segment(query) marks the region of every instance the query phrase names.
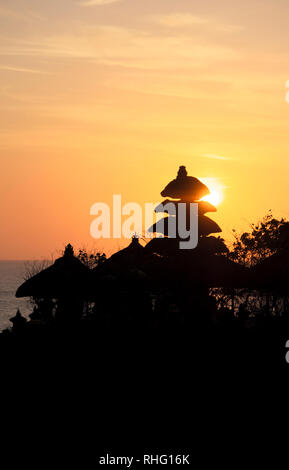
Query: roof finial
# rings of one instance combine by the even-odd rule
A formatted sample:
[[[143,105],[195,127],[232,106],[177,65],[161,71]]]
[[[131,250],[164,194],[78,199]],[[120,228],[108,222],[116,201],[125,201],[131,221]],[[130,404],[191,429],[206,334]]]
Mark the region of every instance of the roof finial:
[[[138,245],[139,243],[139,238],[136,233],[132,236],[131,241],[132,239],[131,244],[134,245]]]
[[[74,256],[74,251],[72,246],[69,242],[68,246],[67,244],[64,251],[64,256],[69,257]]]
[[[186,167],[184,166],[180,166],[178,172],[177,178],[185,178],[187,175]]]

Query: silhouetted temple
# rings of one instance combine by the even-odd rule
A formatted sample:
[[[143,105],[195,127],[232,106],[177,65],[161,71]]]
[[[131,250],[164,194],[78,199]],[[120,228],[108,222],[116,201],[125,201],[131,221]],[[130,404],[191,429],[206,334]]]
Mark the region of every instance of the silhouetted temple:
[[[153,224],[148,230],[149,232],[161,234],[168,239],[169,235],[169,224],[172,219],[176,227],[178,227],[179,207],[179,203],[186,204],[186,217],[187,227],[190,227],[190,204],[194,203],[198,204],[198,229],[199,243],[208,246],[212,250],[215,238],[208,243],[203,243],[203,238],[213,233],[220,233],[221,229],[218,224],[208,217],[204,215],[209,212],[216,212],[217,209],[209,202],[200,200],[205,196],[210,194],[208,187],[196,178],[188,175],[185,166],[180,166],[176,179],[172,180],[164,189],[160,195],[168,198],[155,208],[155,213],[164,212],[169,215]],[[168,240],[153,239],[146,247],[147,250],[155,250],[161,252],[172,252],[178,248],[179,235],[176,229],[176,238]],[[225,245],[218,240],[215,247],[216,252],[220,250],[226,250]]]
[[[117,449],[127,424],[140,446],[138,426],[142,429],[148,424],[144,437],[148,450],[147,440],[154,431],[157,450],[171,445],[182,450],[183,441],[177,447],[175,439],[187,435],[187,449],[195,447],[195,435],[200,434],[203,442],[200,457],[211,448],[207,436],[210,423],[209,434],[217,434],[224,419],[224,406],[219,398],[233,396],[228,408],[232,418],[227,426],[231,435],[232,423],[240,420],[236,412],[240,404],[241,414],[248,404],[243,400],[248,394],[255,407],[268,383],[268,368],[273,365],[275,374],[272,382],[276,387],[275,368],[284,370],[289,360],[289,342],[289,301],[288,294],[289,272],[289,221],[279,250],[249,268],[245,267],[241,242],[241,251],[230,251],[218,234],[222,229],[205,214],[217,209],[201,199],[209,193],[208,188],[196,178],[188,176],[184,167],[180,167],[177,178],[170,182],[161,193],[165,200],[154,210],[165,214],[163,223],[152,225],[151,231],[157,237],[144,244],[135,235],[128,245],[108,258],[103,254],[79,250],[77,255],[69,243],[63,254],[50,266],[26,280],[17,290],[16,297],[30,297],[34,308],[29,321],[18,312],[11,320],[12,328],[0,333],[0,347],[5,353],[4,367],[12,351],[16,350],[16,360],[9,368],[17,379],[16,396],[8,412],[20,403],[20,410],[27,406],[19,394],[27,387],[27,369],[32,371],[31,402],[24,423],[24,432],[31,420],[31,409],[35,409],[40,421],[47,428],[46,412],[51,414],[51,396],[61,404],[57,419],[53,418],[50,428],[55,433],[55,424],[60,415],[60,449],[63,445],[63,436],[69,436],[69,443],[65,448],[65,469],[68,453],[75,460],[74,448],[79,449],[79,436],[98,445],[92,452],[92,466],[82,462],[88,448],[86,441],[78,468],[93,468],[102,442],[106,450],[112,448],[109,433],[113,430]],[[179,221],[178,203],[183,203],[183,211],[190,215],[190,203],[197,203],[199,235],[196,249],[181,249],[179,235],[175,238],[167,231],[169,219]],[[63,426],[63,412],[66,408],[69,428],[79,415],[89,417],[87,425],[80,424],[76,440],[74,426],[71,435]],[[259,380],[260,364],[264,366],[266,380],[259,393],[252,395],[252,380],[248,370]],[[256,435],[248,435],[248,421],[244,423],[242,447],[256,442]],[[38,460],[51,454],[56,440],[47,435],[48,447]],[[39,429],[38,421],[32,440],[20,457],[34,451],[34,437]],[[218,410],[214,428],[203,412],[209,406],[209,419]],[[195,425],[196,407],[201,409],[200,421]],[[272,396],[261,407],[262,418]],[[63,393],[59,384],[70,377]],[[184,419],[194,427],[189,435]],[[222,439],[221,446],[227,450],[229,441]],[[265,230],[261,225],[262,237],[270,238]],[[131,445],[132,438],[125,438],[125,445]],[[156,426],[158,417],[162,421],[163,427]],[[159,445],[161,437],[165,437],[163,447]],[[5,388],[10,381],[2,380]],[[16,425],[12,420],[12,434]],[[178,417],[175,425],[174,415]]]
[[[78,292],[82,292],[84,284],[87,282],[87,274],[89,273],[89,269],[74,255],[73,247],[69,243],[65,248],[63,256],[55,260],[54,264],[43,270],[24,282],[17,290],[16,297],[30,296],[39,298],[43,297],[50,298],[56,298],[68,296],[73,296]]]
[[[204,214],[216,211],[216,207],[201,199],[210,193],[208,187],[195,177],[188,176],[185,167],[181,166],[175,179],[166,186],[160,194],[167,199],[155,208],[156,213],[163,212],[168,215],[162,220],[154,224],[148,230],[163,237],[150,240],[143,248],[135,235],[129,245],[91,269],[75,256],[71,244],[66,246],[63,256],[55,261],[53,265],[43,270],[22,284],[17,291],[16,297],[30,296],[37,303],[30,317],[33,322],[50,320],[55,317],[66,321],[82,318],[90,318],[94,321],[110,321],[121,326],[136,324],[147,325],[170,322],[173,315],[175,322],[189,323],[197,316],[202,317],[206,311],[206,318],[216,309],[214,302],[209,295],[210,288],[232,288],[243,286],[248,277],[246,268],[231,261],[227,256],[228,250],[222,238],[210,235],[222,231],[217,223]],[[198,246],[194,249],[180,249],[179,244],[180,238],[177,233],[175,238],[169,236],[168,227],[170,218],[178,223],[179,211],[178,203],[183,203],[187,217],[190,217],[190,203],[198,204]]]

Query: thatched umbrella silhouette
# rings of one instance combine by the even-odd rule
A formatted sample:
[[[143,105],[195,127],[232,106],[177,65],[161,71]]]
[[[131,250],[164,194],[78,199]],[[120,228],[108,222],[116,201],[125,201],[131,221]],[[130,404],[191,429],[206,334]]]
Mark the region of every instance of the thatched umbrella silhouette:
[[[214,221],[207,217],[203,215],[199,215],[198,220],[198,232],[199,236],[206,236],[212,233],[219,233],[222,231],[218,224]],[[166,236],[170,235],[169,234],[169,223],[175,221],[176,227],[176,232],[178,232],[178,226],[177,228],[176,218],[170,216],[162,219],[155,223],[150,227],[149,226],[148,232],[153,233],[160,233]]]
[[[162,276],[173,284],[178,281],[179,285],[183,283],[192,288],[197,286],[208,287],[241,287],[248,286],[249,280],[249,269],[242,266],[230,260],[227,255],[228,249],[222,240],[214,237],[200,238],[200,240],[197,248],[193,250],[180,250],[178,244],[178,240],[173,238],[155,238],[146,245],[145,250],[148,255],[155,253],[159,254],[160,265],[163,269]]]
[[[127,280],[134,280],[143,279],[145,275],[142,270],[142,261],[145,253],[145,249],[139,242],[139,237],[133,236],[130,244],[125,248],[115,253],[103,263],[92,270],[92,285],[95,285],[95,281],[97,280],[101,283],[117,283],[122,284]]]
[[[64,255],[56,260],[52,265],[38,273],[23,283],[16,291],[16,297],[50,298],[55,299],[63,298],[68,296],[75,297],[81,292],[83,293],[90,271],[79,259],[75,257],[72,246],[68,244],[65,249]]]
[[[145,251],[138,238],[133,236],[130,245],[114,254],[104,262],[94,268],[91,273],[90,292],[90,298],[96,305],[102,319],[106,321],[112,317],[119,321],[123,321],[125,326],[132,318],[137,319],[140,313],[147,303],[147,287],[148,278],[147,274],[143,268],[143,260],[145,255]]]
[[[131,265],[139,263],[139,262],[142,258],[144,254],[144,248],[139,242],[139,238],[135,236],[131,238],[131,243],[127,247],[113,254],[108,260],[108,262],[113,262],[119,264]]]
[[[158,245],[161,252],[165,254],[174,253],[177,249],[175,243],[165,241],[167,237],[180,239],[184,237],[179,233],[180,229],[188,231],[191,227],[192,220],[191,217],[191,203],[198,204],[198,238],[203,238],[213,233],[219,233],[222,231],[218,224],[204,214],[208,212],[216,212],[217,209],[209,202],[200,200],[205,196],[210,193],[209,188],[195,177],[188,176],[185,166],[180,166],[178,173],[177,178],[170,182],[161,193],[162,196],[168,196],[165,200],[155,208],[155,213],[167,213],[168,216],[156,222],[148,229],[148,233],[162,234],[164,237],[162,241],[150,241],[147,248],[153,252]],[[217,252],[220,252],[219,247],[216,246]],[[185,214],[185,221],[181,220]],[[212,243],[210,246],[212,252]],[[174,200],[168,199],[173,197]]]
[[[187,201],[196,201],[209,194],[210,192],[206,185],[201,182],[196,178],[188,175],[185,166],[180,166],[178,173],[177,178],[171,181],[164,189],[161,193],[161,196],[173,198],[178,199],[183,199]]]
[[[202,201],[202,200],[198,202],[198,211],[199,215],[204,215],[205,213],[212,212],[216,212],[217,210],[215,206],[209,202],[207,201]]]
[[[150,254],[155,253],[167,256],[176,254],[180,252],[179,245],[179,240],[174,238],[154,238],[149,241],[145,247],[146,254]],[[202,237],[199,239],[198,246],[194,249],[194,254],[200,255],[223,254],[227,254],[229,250],[222,239],[212,236],[208,237]]]
[[[161,212],[162,213],[167,213],[171,215],[175,215],[177,213],[178,209],[178,204],[180,203],[184,203],[186,204],[191,201],[185,201],[181,200],[175,201],[169,199],[165,199],[167,200],[162,201],[159,205],[155,207],[154,211],[157,213]],[[210,202],[206,201],[199,201],[197,202],[198,206],[198,211],[199,215],[203,215],[208,212],[215,212],[217,211],[216,207],[211,204]],[[188,207],[186,211],[188,215],[190,208],[188,205]]]
[[[171,238],[155,237],[157,238],[153,238],[146,244],[145,249],[145,254],[147,255],[156,254],[166,256],[176,254],[179,250],[179,241],[175,238]]]

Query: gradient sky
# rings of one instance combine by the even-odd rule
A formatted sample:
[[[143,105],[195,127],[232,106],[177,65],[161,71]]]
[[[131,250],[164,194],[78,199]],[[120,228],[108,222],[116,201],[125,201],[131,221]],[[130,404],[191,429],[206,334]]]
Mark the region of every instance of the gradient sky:
[[[224,198],[213,218],[222,226],[225,238],[229,239],[231,229],[243,230],[271,209],[275,215],[289,217],[288,184],[289,105],[285,99],[285,85],[289,77],[289,0],[86,0],[72,1],[2,0],[0,4],[0,154],[1,162],[0,185],[0,259],[24,259],[48,257],[62,248],[68,241],[77,246],[97,247],[116,250],[121,242],[93,242],[89,234],[91,205],[98,201],[111,203],[113,194],[122,194],[124,202],[134,201],[140,203],[161,201],[160,192],[167,183],[176,176],[179,164],[186,165],[189,174],[221,187]]]

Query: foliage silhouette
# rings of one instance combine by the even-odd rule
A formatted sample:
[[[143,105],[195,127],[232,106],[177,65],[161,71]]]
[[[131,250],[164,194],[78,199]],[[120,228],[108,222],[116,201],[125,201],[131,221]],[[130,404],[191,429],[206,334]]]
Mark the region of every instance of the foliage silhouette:
[[[255,224],[251,224],[251,230],[240,235],[234,230],[233,232],[235,239],[230,255],[231,259],[243,265],[250,267],[255,265],[266,258],[288,247],[289,239],[289,223],[285,218],[278,219],[274,218],[270,210],[267,215],[265,215],[261,221]]]

